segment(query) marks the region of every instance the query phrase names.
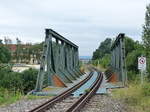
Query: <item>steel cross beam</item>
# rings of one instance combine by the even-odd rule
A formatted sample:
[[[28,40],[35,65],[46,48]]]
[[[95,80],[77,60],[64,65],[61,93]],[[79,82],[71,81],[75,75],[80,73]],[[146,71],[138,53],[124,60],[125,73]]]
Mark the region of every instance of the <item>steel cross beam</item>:
[[[111,66],[112,70],[116,73],[118,80],[119,81],[123,82],[123,85],[125,85],[127,80],[126,68],[125,57],[125,34],[121,33],[117,36],[117,37],[111,48]]]
[[[71,83],[73,79],[74,80],[81,75],[81,73],[79,69],[79,61],[78,50],[78,46],[73,43],[56,32],[51,29],[46,29],[45,32],[46,35],[44,44],[43,49],[43,53],[41,59],[40,69],[38,75],[36,84],[35,91],[41,91],[43,87],[50,86],[65,86],[65,83]],[[54,40],[56,41],[53,41]]]

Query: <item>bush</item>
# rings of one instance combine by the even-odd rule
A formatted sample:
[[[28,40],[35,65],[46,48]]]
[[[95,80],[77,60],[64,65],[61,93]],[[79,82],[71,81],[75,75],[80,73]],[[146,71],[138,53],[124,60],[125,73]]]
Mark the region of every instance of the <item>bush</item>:
[[[108,66],[110,63],[110,54],[106,54],[100,61],[100,63],[104,68],[108,67]]]
[[[38,74],[38,70],[30,68],[29,70],[25,70],[24,73],[23,71],[21,77],[23,85],[23,89],[24,93],[26,93],[34,89],[36,84],[37,74]]]
[[[30,91],[35,88],[37,73],[38,75],[38,70],[34,69],[25,70],[25,71],[21,73],[15,72],[14,72],[9,68],[1,68],[0,71],[0,78],[1,76],[0,83],[0,87],[5,88],[6,88],[11,91],[19,91],[25,93],[29,92]]]
[[[140,79],[139,76],[141,75],[139,74],[138,74],[134,71],[127,71],[127,73],[128,81],[132,81],[136,82],[137,80],[137,83]]]
[[[8,48],[4,47],[5,46],[0,46],[0,63],[8,63],[11,59],[11,53]]]
[[[20,75],[21,77],[21,73],[14,72],[10,69],[12,68],[7,67],[5,68],[0,68],[0,78],[1,76],[0,83],[0,87],[6,88],[10,90],[16,90],[14,91],[18,90],[21,91],[22,89],[22,81]]]

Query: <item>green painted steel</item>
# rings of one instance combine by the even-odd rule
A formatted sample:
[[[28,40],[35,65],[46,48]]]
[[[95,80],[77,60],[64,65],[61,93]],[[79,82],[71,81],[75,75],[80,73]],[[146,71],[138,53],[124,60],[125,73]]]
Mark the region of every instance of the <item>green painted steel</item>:
[[[62,36],[56,32],[51,29],[46,29],[45,32],[46,35],[44,44],[43,49],[43,53],[41,59],[40,69],[38,75],[36,84],[35,91],[41,91],[43,87],[50,86],[54,86],[54,83],[51,76],[56,75],[65,83],[72,83],[72,81],[77,79],[81,74],[79,68],[79,59],[78,50],[78,46],[73,43]]]
[[[126,85],[127,79],[126,67],[125,58],[125,34],[122,33],[118,35],[113,45],[112,44],[111,53],[111,67],[114,72],[116,73],[118,74],[116,74],[119,81],[123,82],[123,85]]]

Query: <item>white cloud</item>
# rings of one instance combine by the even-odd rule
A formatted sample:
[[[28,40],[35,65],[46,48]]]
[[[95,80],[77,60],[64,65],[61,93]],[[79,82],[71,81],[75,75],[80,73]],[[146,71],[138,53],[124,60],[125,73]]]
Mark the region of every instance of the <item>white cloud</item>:
[[[0,39],[5,35],[9,35],[14,41],[16,37],[20,37],[21,40],[27,42],[39,42],[44,40],[44,28],[51,28],[55,30],[62,35],[75,43],[80,46],[80,55],[92,55],[93,50],[96,49],[101,41],[108,37],[115,37],[118,33],[123,32],[132,37],[139,40],[141,35],[142,29],[142,25],[144,22],[145,8],[149,1],[145,0],[42,0],[44,1],[38,0],[6,0],[4,1],[0,0]]]

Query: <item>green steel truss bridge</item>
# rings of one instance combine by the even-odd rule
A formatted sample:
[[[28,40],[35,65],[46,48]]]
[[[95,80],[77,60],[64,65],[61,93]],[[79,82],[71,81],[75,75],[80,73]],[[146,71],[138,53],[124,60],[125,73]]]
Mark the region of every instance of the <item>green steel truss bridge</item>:
[[[66,83],[71,83],[82,75],[82,74],[79,68],[79,57],[78,46],[73,43],[67,39],[51,29],[46,29],[45,32],[45,41],[43,47],[43,53],[41,59],[40,69],[38,74],[37,81],[35,89],[37,92],[42,90],[42,88],[49,86],[53,86],[66,87]],[[106,72],[106,77],[108,81],[112,81],[113,80],[121,82],[124,86],[126,83],[127,77],[126,73],[125,54],[125,34],[119,34],[116,39],[111,49],[111,61],[109,69]]]

